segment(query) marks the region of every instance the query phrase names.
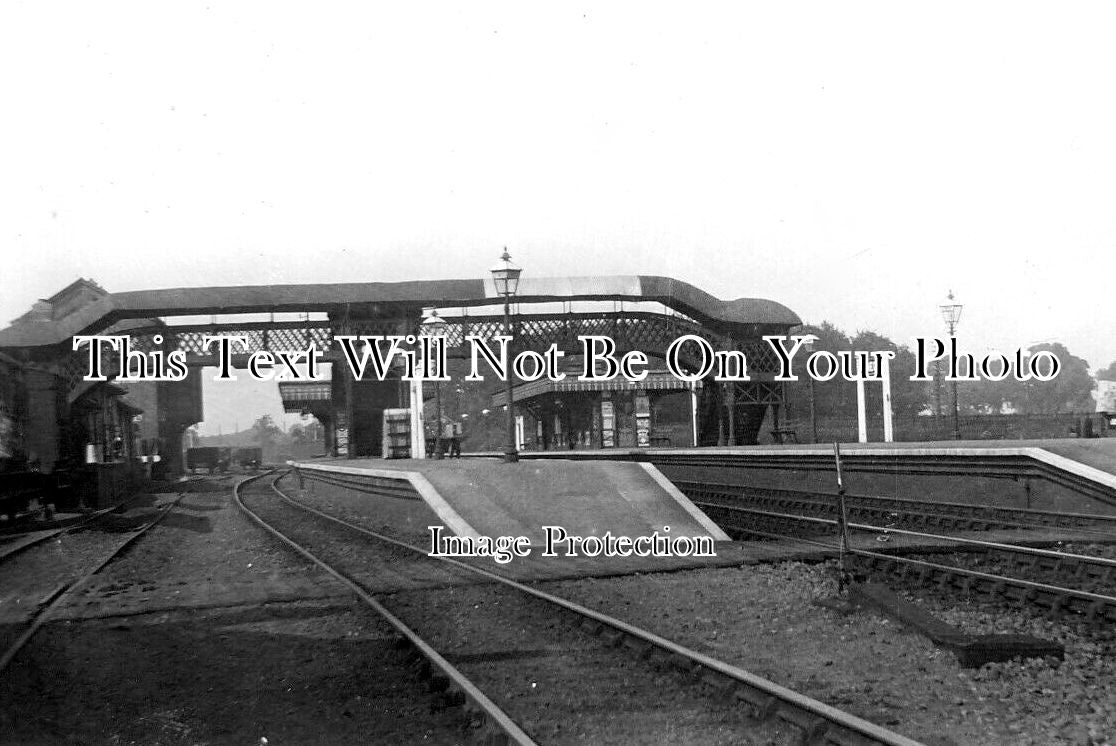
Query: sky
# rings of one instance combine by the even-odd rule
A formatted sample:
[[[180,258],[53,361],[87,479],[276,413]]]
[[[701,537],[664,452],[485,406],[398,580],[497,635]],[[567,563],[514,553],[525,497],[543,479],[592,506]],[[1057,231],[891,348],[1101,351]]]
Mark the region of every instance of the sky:
[[[1116,359],[1116,47],[1111,43],[1116,9],[1111,3],[555,3],[8,3],[0,5],[0,88],[5,116],[0,145],[0,321],[6,322],[79,277],[93,278],[110,291],[187,286],[483,277],[506,245],[526,275],[645,274],[682,278],[720,298],[765,297],[784,303],[809,322],[829,321],[848,331],[873,330],[902,342],[945,333],[938,307],[951,289],[964,308],[957,334],[963,349],[980,354],[1058,340],[1097,370]]]

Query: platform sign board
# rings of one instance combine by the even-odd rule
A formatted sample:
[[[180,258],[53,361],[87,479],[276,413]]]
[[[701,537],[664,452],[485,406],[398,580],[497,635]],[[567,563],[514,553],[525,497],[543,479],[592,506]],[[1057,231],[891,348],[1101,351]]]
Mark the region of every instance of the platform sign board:
[[[649,396],[644,391],[636,391],[634,398],[635,417],[645,417],[649,418],[651,414]]]
[[[651,416],[650,400],[648,394],[644,391],[640,390],[635,392],[634,399],[634,406],[636,421],[636,443],[637,447],[645,448],[650,446]]]
[[[615,415],[614,404],[611,400],[605,399],[601,401],[601,417],[602,447],[614,447],[615,443]]]
[[[649,397],[645,391],[636,391],[634,397],[636,440],[637,447],[649,447],[650,443],[650,416],[651,414]]]
[[[337,424],[335,431],[335,442],[337,455],[341,457],[347,457],[349,454],[349,431],[347,425],[347,419],[343,414],[339,414]]]

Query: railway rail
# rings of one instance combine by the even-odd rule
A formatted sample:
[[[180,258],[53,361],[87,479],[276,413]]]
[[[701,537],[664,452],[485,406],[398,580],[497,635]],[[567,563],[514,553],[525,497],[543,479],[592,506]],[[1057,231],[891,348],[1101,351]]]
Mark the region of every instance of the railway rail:
[[[459,561],[429,556],[426,548],[413,546],[303,504],[284,493],[274,477],[265,491],[262,477],[237,485],[236,502],[257,523],[340,580],[399,630],[400,643],[424,657],[434,685],[445,690],[453,703],[466,703],[484,719],[489,733],[506,742],[533,743],[529,730],[546,731],[545,726],[522,727],[516,722],[543,716],[548,709],[507,695],[499,705],[483,693],[493,686],[474,683],[476,677],[487,682],[500,681],[498,661],[508,656],[513,667],[527,664],[500,650],[504,637],[494,638],[493,629],[537,639],[549,636],[548,655],[556,656],[540,671],[554,677],[540,688],[559,700],[548,700],[560,712],[562,696],[578,697],[577,691],[555,692],[574,683],[561,677],[569,658],[587,652],[593,666],[602,666],[605,658],[623,653],[624,666],[635,666],[635,681],[653,681],[656,670],[667,666],[680,670],[685,677],[669,677],[675,684],[664,684],[662,678],[641,691],[644,697],[668,688],[668,700],[650,709],[641,701],[640,711],[650,716],[695,695],[694,679],[729,698],[730,712],[748,715],[748,728],[788,724],[800,730],[804,743],[916,745],[915,741],[607,615]],[[435,630],[439,647],[452,647],[445,630],[437,628],[448,616],[455,626],[488,629],[479,645],[488,649],[481,657],[440,651],[416,632],[415,626]],[[375,592],[367,574],[371,558],[378,562],[376,577],[394,573],[409,590]],[[605,640],[607,647],[584,649],[586,642],[554,648],[553,641],[565,635],[590,641],[594,638],[575,634],[579,627]],[[496,601],[449,609],[458,594],[467,602],[477,597],[462,589],[471,586],[492,596]],[[593,701],[607,723],[618,711]],[[500,606],[513,612],[511,625],[506,616],[484,617]],[[523,619],[540,619],[544,628],[527,632]],[[550,626],[560,615],[572,621],[565,629]],[[422,615],[435,603],[442,621]],[[350,540],[337,542],[338,526]],[[456,614],[463,609],[478,622]],[[273,524],[287,516],[283,530]],[[606,677],[606,668],[593,671]]]
[[[923,501],[906,498],[845,494],[848,515],[875,520],[895,520],[897,524],[917,528],[931,528],[961,530],[983,530],[1027,528],[1066,528],[1116,541],[1116,515],[1072,513],[952,502]],[[795,512],[820,516],[836,516],[836,494],[815,491],[765,487],[730,483],[698,482],[687,480],[672,480],[679,489],[694,499],[726,499],[747,501],[750,506],[775,511]]]
[[[980,551],[1013,558],[1012,564],[1027,571],[1080,582],[1095,590],[1069,587],[888,553],[851,547],[845,551],[856,559],[858,569],[866,574],[971,594],[1022,606],[1037,605],[1051,613],[1079,614],[1091,621],[1116,621],[1116,596],[1095,591],[1112,588],[1116,578],[1116,560],[987,541],[965,537],[941,535],[858,523],[848,523],[849,530],[907,535],[949,542],[955,546],[939,547],[922,553],[940,554],[958,550]],[[789,539],[837,551],[842,550],[834,535],[827,541],[802,536],[793,529],[804,525],[836,530],[838,520],[766,511],[699,500],[694,503],[702,508],[726,531],[737,536],[750,535],[779,539]],[[778,530],[766,531],[755,526],[756,519],[774,521]]]
[[[30,531],[4,537],[0,544],[0,562],[45,542],[67,533],[73,532],[89,526],[101,517],[100,515],[91,515],[72,525],[51,529],[44,529],[37,531]]]
[[[154,517],[131,532],[108,553],[77,577],[64,583],[54,590],[30,618],[26,626],[4,650],[0,657],[0,673],[4,670],[42,627],[50,621],[55,611],[64,606],[85,583],[119,556],[148,531],[160,523],[174,508],[182,498],[182,493],[173,500],[161,506]],[[104,515],[102,514],[82,523],[78,526],[66,527],[53,532],[0,557],[0,561],[7,560],[15,554],[66,532],[87,528]]]
[[[0,562],[45,542],[65,534],[78,532],[90,528],[110,514],[124,510],[136,502],[138,496],[133,496],[118,505],[98,510],[83,517],[71,524],[54,528],[18,531],[0,534]],[[188,492],[207,484],[202,478],[192,477],[184,481],[165,485],[161,490],[166,491],[170,487],[176,492]]]

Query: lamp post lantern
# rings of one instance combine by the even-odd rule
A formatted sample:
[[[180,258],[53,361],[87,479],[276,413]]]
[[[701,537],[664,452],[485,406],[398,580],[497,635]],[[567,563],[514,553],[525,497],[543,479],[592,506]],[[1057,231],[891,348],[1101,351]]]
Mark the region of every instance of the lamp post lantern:
[[[954,303],[954,295],[951,289],[948,295],[948,303],[940,306],[942,316],[948,327],[950,337],[953,338],[963,308],[962,304]],[[960,440],[958,390],[956,377],[951,383],[953,403],[953,423],[955,439]]]
[[[511,325],[510,298],[516,294],[522,269],[511,262],[510,254],[505,246],[500,263],[491,269],[496,293],[504,297],[504,325],[505,333],[509,337],[507,358],[508,366],[506,373],[506,406],[507,444],[504,451],[504,463],[514,463],[518,461],[518,452],[515,435],[515,426],[513,404],[513,388],[511,364],[512,356],[512,339],[514,335]]]
[[[808,375],[808,379],[810,406],[810,415],[812,435],[812,443],[818,443],[818,437],[816,403],[815,380],[813,376]],[[809,334],[804,339],[804,347],[808,356],[814,352],[816,344],[820,339],[817,335]]]
[[[442,408],[440,391],[441,389],[440,380],[435,380],[435,398],[436,416],[435,445],[433,459],[438,460],[443,458],[442,435]],[[443,335],[446,327],[446,322],[438,316],[436,309],[432,309],[430,314],[422,323],[422,336],[438,337]],[[441,377],[442,371],[437,373]]]

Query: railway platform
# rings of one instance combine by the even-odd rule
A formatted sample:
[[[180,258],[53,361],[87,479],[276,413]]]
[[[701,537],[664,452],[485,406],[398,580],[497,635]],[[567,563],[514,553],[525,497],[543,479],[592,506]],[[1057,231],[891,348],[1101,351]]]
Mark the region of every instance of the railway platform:
[[[846,488],[848,492],[893,497],[918,495],[919,499],[992,505],[999,507],[1116,515],[1116,438],[996,441],[961,441],[840,444]],[[741,482],[756,486],[835,492],[836,480],[833,445],[822,443],[692,448],[611,449],[567,452],[549,451],[521,453],[524,459],[591,459],[634,460],[653,464],[672,480],[694,481],[699,478],[724,483]]]
[[[310,504],[357,519],[370,519],[413,544],[431,545],[427,526],[443,525],[459,536],[531,536],[532,553],[501,564],[486,556],[466,560],[518,580],[534,581],[613,576],[794,561],[818,561],[838,556],[835,536],[815,537],[831,548],[795,540],[731,541],[721,529],[672,485],[663,486],[644,465],[618,462],[525,459],[515,466],[480,458],[456,460],[368,460],[324,459],[296,463]],[[542,525],[562,525],[570,534],[639,536],[671,524],[673,535],[693,536],[705,532],[714,537],[713,556],[567,556],[543,556]],[[1035,546],[1089,540],[1090,536],[1069,529],[1043,529],[955,532],[954,537]],[[958,547],[958,542],[893,534],[881,543],[875,534],[852,533],[850,547],[884,554],[947,551]]]
[[[893,451],[896,455],[951,456],[977,456],[992,455],[1042,457],[1037,451],[1044,451],[1050,454],[1049,462],[1073,468],[1068,464],[1060,464],[1063,459],[1102,473],[1099,477],[1102,481],[1105,474],[1113,477],[1116,485],[1116,438],[1050,438],[1021,440],[963,440],[878,443],[841,443],[842,454],[852,455],[884,455]],[[793,443],[743,447],[718,447],[706,449],[712,452],[741,451],[752,453],[778,452],[783,453],[815,453],[820,451],[827,455],[832,455],[832,444],[798,444]],[[1082,468],[1081,474],[1090,474]]]
[[[367,476],[406,479],[446,527],[459,536],[528,536],[534,544],[543,544],[543,526],[560,526],[575,535],[601,535],[610,530],[615,535],[640,535],[667,527],[672,536],[709,536],[715,541],[728,541],[728,537],[652,466],[645,464],[598,461],[525,461],[515,464],[470,459],[464,460],[323,460],[296,464],[301,471],[345,477]]]

